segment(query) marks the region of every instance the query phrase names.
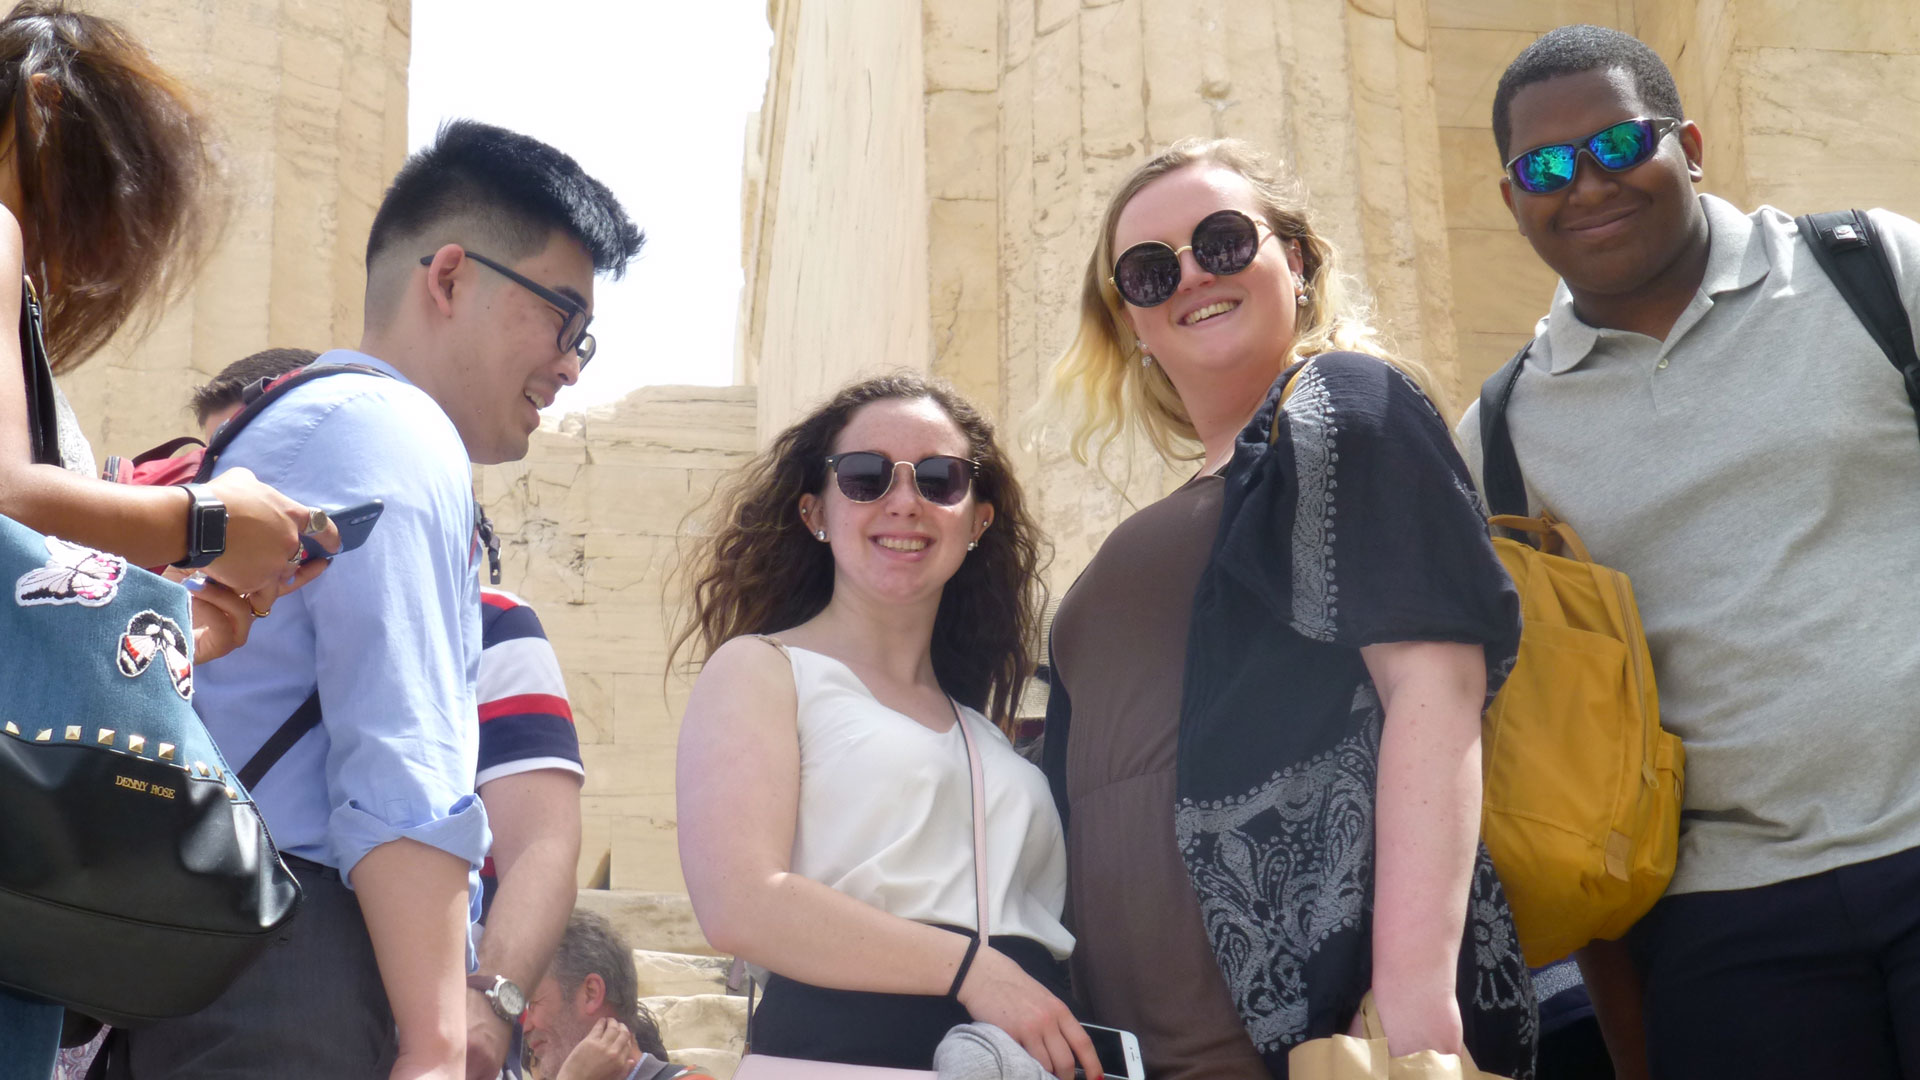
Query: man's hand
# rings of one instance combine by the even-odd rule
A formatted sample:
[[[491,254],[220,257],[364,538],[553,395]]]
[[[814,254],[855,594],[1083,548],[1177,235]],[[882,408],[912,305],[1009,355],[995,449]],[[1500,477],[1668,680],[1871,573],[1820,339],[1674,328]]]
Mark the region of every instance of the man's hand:
[[[495,1080],[503,1068],[511,1041],[511,1026],[497,1014],[484,994],[470,987],[466,996],[467,1012],[466,1072],[467,1080]]]
[[[554,1080],[623,1080],[639,1061],[639,1051],[628,1029],[619,1021],[609,1018],[601,1018],[591,1032],[577,1044],[555,1075]]]

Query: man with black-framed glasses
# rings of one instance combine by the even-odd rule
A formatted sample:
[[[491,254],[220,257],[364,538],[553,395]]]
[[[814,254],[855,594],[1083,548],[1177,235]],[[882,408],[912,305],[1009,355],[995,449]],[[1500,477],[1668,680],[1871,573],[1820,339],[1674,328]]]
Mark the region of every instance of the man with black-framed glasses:
[[[593,355],[589,324],[595,275],[620,273],[644,240],[610,191],[555,148],[498,127],[456,120],[406,163],[385,196],[368,238],[365,331],[359,349],[325,352],[311,366],[358,365],[353,371],[300,383],[259,414],[220,457],[221,468],[244,464],[315,506],[342,509],[380,498],[385,511],[362,547],[336,557],[330,590],[290,595],[256,616],[248,647],[196,673],[196,706],[230,760],[247,760],[270,741],[282,751],[250,791],[306,897],[284,935],[207,1011],[128,1033],[131,1075],[146,1080],[224,1075],[305,1078],[498,1074],[509,1028],[562,933],[574,897],[570,856],[543,888],[516,896],[510,927],[496,917],[477,955],[469,938],[470,884],[489,848],[488,816],[474,793],[478,723],[475,680],[482,643],[479,542],[470,465],[521,458],[540,413]],[[549,808],[559,851],[578,842],[578,774],[547,768],[511,778]],[[297,708],[316,693],[320,712],[312,727],[289,728]]]
[[[1920,543],[1920,450],[1914,402],[1898,368],[1914,361],[1912,326],[1920,316],[1920,223],[1882,210],[1828,225],[1762,207],[1750,214],[1695,187],[1704,177],[1704,136],[1684,112],[1669,69],[1646,45],[1616,30],[1580,25],[1553,30],[1520,53],[1496,89],[1492,127],[1506,170],[1500,187],[1519,229],[1562,282],[1527,348],[1491,379],[1457,431],[1495,512],[1548,512],[1575,527],[1595,560],[1631,577],[1657,675],[1661,724],[1685,741],[1685,791],[1677,867],[1667,893],[1619,944],[1595,942],[1581,959],[1621,1075],[1894,1078],[1920,1077],[1920,789],[1913,779],[1920,762]],[[1886,295],[1855,308],[1824,261],[1865,258],[1868,279],[1883,254]],[[1509,439],[1481,424],[1503,412]],[[1902,323],[1891,335],[1866,324],[1886,318]]]

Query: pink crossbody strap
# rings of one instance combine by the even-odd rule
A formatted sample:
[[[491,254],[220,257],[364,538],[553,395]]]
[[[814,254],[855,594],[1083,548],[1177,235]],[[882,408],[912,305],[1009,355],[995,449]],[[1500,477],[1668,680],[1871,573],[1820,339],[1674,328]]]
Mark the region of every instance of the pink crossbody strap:
[[[957,708],[950,698],[949,702],[967,750],[971,787],[971,811],[974,853],[974,872],[976,891],[977,933],[983,945],[989,935],[989,899],[986,860],[987,851],[986,832],[986,805],[983,764],[976,744]]]

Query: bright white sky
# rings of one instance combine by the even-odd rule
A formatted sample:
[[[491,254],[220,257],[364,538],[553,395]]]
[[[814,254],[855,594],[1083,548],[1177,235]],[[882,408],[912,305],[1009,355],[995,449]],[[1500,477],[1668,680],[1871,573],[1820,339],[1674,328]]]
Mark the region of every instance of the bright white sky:
[[[409,106],[409,146],[424,146],[445,117],[470,117],[531,134],[564,150],[610,187],[649,239],[623,279],[597,281],[593,327],[600,350],[580,386],[563,389],[551,411],[568,412],[616,400],[643,384],[731,384],[740,287],[740,191],[747,115],[761,106],[772,41],[762,0],[475,0],[413,0]]]

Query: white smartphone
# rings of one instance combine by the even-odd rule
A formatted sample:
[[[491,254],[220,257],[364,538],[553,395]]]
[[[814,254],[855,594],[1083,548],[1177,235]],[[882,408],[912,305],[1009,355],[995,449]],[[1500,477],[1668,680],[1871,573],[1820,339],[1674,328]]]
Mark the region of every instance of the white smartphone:
[[[1146,1075],[1137,1038],[1132,1032],[1091,1024],[1082,1024],[1091,1040],[1105,1075],[1112,1080],[1145,1080]],[[1084,1072],[1076,1068],[1076,1076],[1084,1076]]]

